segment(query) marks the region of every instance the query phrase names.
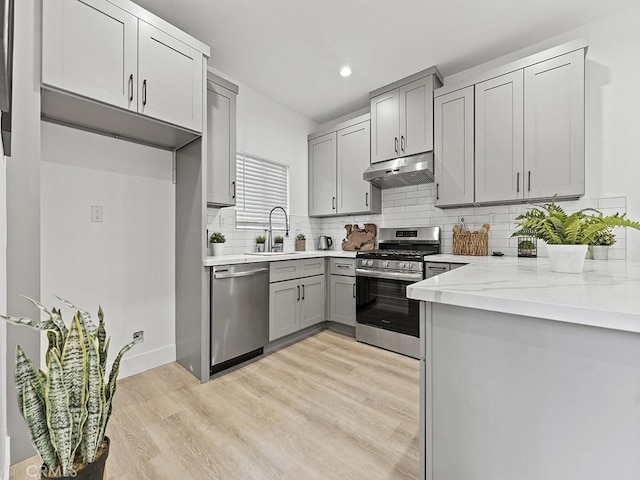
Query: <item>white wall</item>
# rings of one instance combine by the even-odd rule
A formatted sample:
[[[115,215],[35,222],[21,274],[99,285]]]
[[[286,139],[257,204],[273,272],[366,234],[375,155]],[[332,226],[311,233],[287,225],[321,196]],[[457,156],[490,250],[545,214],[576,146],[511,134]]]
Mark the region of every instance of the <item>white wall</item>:
[[[6,179],[5,158],[0,152],[0,313],[6,314]],[[0,478],[8,480],[9,459],[7,450],[8,446],[7,439],[7,412],[6,408],[7,404],[6,379],[7,370],[3,364],[0,368]],[[6,359],[6,323],[0,320],[0,359]]]
[[[319,128],[318,124],[283,106],[260,92],[216,71],[217,74],[239,85],[239,93],[237,101],[237,151],[248,153],[289,165],[290,196],[289,203],[293,234],[285,243],[285,249],[293,249],[293,238],[298,231],[307,234],[309,246],[314,242],[310,237],[313,228],[308,217],[308,166],[307,135]],[[208,209],[208,231],[222,231],[227,238],[226,249],[228,253],[240,253],[251,250],[254,244],[254,238],[260,231],[235,229],[235,213],[232,207],[223,209]]]
[[[104,309],[108,333],[111,337],[111,360],[123,345],[131,341],[133,331],[144,330],[144,343],[138,345],[126,356],[121,369],[122,377],[152,368],[175,360],[175,187],[172,181],[172,153],[48,123],[42,121],[41,212],[41,299],[46,306],[58,305],[54,295],[64,297],[95,315],[99,302]],[[90,218],[91,205],[103,205],[104,223],[91,223]],[[66,309],[67,322],[71,313]]]

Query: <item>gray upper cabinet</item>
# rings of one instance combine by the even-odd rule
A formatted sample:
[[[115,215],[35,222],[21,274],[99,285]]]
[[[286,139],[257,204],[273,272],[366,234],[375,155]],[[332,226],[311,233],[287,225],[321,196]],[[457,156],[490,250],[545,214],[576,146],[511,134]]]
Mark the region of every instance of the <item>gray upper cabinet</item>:
[[[73,95],[137,113],[198,134],[202,132],[203,108],[203,54],[208,55],[208,47],[130,2],[122,0],[111,2],[104,0],[47,0],[43,2],[42,83],[46,89]],[[113,134],[123,123],[115,114],[101,126]],[[83,110],[85,115],[94,115],[95,110],[88,111],[88,107],[76,107]],[[136,137],[130,131],[119,131],[125,137]],[[94,127],[92,118],[87,126]],[[158,22],[157,26],[148,22]],[[141,138],[146,139],[143,131]]]
[[[398,157],[398,143],[400,134],[399,115],[399,99],[400,93],[398,88],[371,99],[370,103],[371,113],[371,163],[380,162]]]
[[[436,196],[435,205],[440,207],[472,204],[474,200],[474,87],[470,86],[435,98],[434,103],[435,122],[434,129],[434,163],[436,186]]]
[[[578,198],[584,194],[584,66],[585,44],[579,41],[550,49],[482,74],[474,84],[460,89],[455,85],[448,85],[435,92],[435,170],[437,186],[436,207],[452,207],[466,205],[511,203],[549,199],[556,195],[564,199]]]
[[[433,150],[433,90],[441,85],[441,75],[435,66],[370,93],[371,121],[371,163],[381,162],[392,159],[421,153]]]
[[[207,205],[213,207],[219,207],[232,206],[236,204],[236,105],[238,90],[237,86],[209,72],[207,86]]]
[[[578,197],[584,194],[584,50],[581,49],[528,67],[524,70],[524,133],[525,196],[530,199],[547,198],[557,194],[560,197]]]
[[[336,186],[337,151],[336,147],[337,139],[337,134],[334,132],[309,140],[309,216],[320,216],[331,215],[337,213],[336,206]]]
[[[329,133],[324,131],[309,135],[309,216],[346,215],[364,213],[381,213],[381,190],[363,179],[363,173],[370,165],[371,152],[370,147],[371,130],[369,116],[364,115],[333,127]]]
[[[519,70],[475,85],[475,201],[479,203],[499,201],[507,201],[523,197],[523,112],[523,71]]]
[[[372,184],[362,179],[362,174],[370,165],[370,122],[366,121],[337,131],[337,214],[344,214],[371,211],[372,193]]]
[[[118,107],[137,111],[137,63],[138,19],[133,15],[104,0],[45,0],[43,6],[42,83],[48,86],[87,97]]]

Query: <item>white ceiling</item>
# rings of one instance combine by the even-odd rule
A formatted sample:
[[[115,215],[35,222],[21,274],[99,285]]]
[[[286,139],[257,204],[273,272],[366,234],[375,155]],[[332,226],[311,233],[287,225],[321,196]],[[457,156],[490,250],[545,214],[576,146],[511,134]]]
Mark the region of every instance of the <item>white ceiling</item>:
[[[321,124],[369,105],[367,92],[436,64],[445,77],[492,59],[523,48],[630,6],[639,4],[637,0],[382,0],[134,0],[140,5],[211,46],[211,66]],[[350,78],[340,78],[339,69],[348,63],[354,71]]]

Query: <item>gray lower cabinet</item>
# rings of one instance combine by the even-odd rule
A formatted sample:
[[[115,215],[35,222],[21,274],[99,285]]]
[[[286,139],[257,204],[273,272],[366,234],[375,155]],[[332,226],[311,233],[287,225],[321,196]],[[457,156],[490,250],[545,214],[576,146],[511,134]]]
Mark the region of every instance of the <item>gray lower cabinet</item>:
[[[355,292],[355,277],[350,277],[338,275],[331,275],[330,282],[330,301],[331,311],[330,320],[339,323],[351,326],[355,326],[356,303]]]
[[[330,263],[329,296],[330,320],[339,323],[351,326],[355,326],[356,305],[355,267],[355,259],[343,259],[331,258]]]
[[[272,341],[324,321],[325,317],[325,289],[324,258],[274,262],[270,264],[269,313],[269,340]]]
[[[209,72],[207,84],[207,205],[213,207],[232,206],[236,204],[236,105],[238,90],[237,86]]]

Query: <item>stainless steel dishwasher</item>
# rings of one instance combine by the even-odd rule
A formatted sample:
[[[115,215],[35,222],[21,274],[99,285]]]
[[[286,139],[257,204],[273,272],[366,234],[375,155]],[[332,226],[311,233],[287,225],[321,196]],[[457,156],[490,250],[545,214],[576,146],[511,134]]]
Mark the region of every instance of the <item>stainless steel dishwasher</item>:
[[[210,375],[264,353],[262,348],[269,342],[269,263],[254,263],[211,267],[211,303],[210,310],[211,332],[211,362]]]

